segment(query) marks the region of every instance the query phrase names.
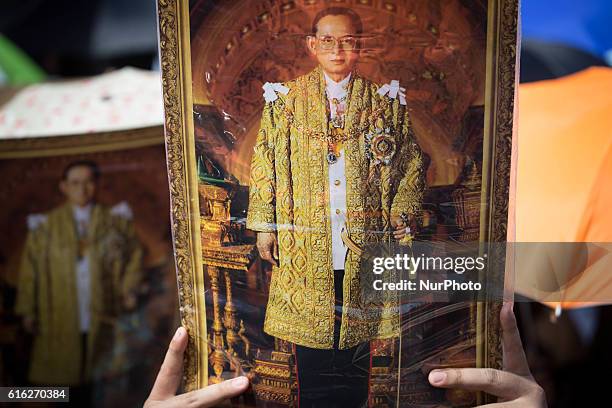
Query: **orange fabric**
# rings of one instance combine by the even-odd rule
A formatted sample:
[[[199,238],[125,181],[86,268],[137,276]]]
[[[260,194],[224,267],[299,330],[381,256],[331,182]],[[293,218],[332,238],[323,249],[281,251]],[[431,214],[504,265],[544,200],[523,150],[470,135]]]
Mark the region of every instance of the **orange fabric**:
[[[564,78],[521,85],[519,89],[518,156],[516,202],[516,242],[612,242],[612,107],[612,68],[592,68]]]
[[[515,232],[514,240],[518,242],[612,242],[612,68],[596,67],[559,79],[521,85],[519,89],[518,148],[516,187],[511,188],[512,205],[515,209],[515,219],[510,221],[509,230]],[[590,259],[584,272],[565,289],[565,298],[583,301],[608,298],[612,304],[612,255]],[[531,289],[518,279],[516,283],[516,291],[529,296]],[[586,303],[563,302],[562,307],[578,307]],[[527,267],[518,260],[517,267]],[[536,273],[555,273],[550,270]]]

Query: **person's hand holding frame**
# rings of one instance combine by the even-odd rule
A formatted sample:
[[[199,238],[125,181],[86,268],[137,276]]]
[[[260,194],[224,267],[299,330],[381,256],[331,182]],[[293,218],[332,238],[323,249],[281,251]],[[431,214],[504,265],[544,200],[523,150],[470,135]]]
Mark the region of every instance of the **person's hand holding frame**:
[[[181,381],[183,373],[183,359],[188,340],[187,332],[184,327],[179,327],[170,343],[168,350],[148,399],[145,402],[143,408],[181,408],[185,407],[202,408],[214,407],[218,406],[228,399],[235,397],[246,391],[249,385],[249,380],[243,376],[205,387],[201,389],[182,394],[177,396],[176,393]]]
[[[502,337],[503,355],[503,371],[489,368],[436,369],[430,372],[429,381],[434,387],[460,389],[474,391],[483,391],[499,398],[499,402],[480,406],[489,408],[509,408],[513,407],[530,408],[542,408],[547,406],[544,390],[536,382],[530,371],[517,326],[516,320],[512,308],[513,304],[508,302],[503,305],[500,314],[500,320],[503,333]]]
[[[547,406],[544,390],[535,381],[530,371],[520,337],[511,303],[505,303],[500,312],[500,317],[503,333],[503,349],[504,371],[487,368],[440,369],[430,371],[429,380],[434,387],[460,389],[474,391],[483,391],[500,398],[500,402],[481,406],[479,408],[509,408],[513,407],[542,408]],[[143,408],[167,408],[189,406],[205,408],[217,406],[226,400],[242,393],[248,388],[248,379],[241,377],[206,387],[202,389],[177,396],[175,395],[182,376],[183,354],[187,344],[187,332],[181,327],[177,331],[171,343],[150,395]]]

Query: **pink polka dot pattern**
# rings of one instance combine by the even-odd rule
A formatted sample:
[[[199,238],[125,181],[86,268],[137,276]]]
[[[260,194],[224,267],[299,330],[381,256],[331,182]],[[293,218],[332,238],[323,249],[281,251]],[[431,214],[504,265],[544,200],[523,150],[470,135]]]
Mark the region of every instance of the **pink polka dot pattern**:
[[[161,125],[163,121],[163,112],[161,88],[159,73],[129,68],[119,70],[95,77],[79,80],[40,84],[29,86],[21,91],[0,108],[0,139],[77,134],[129,129]]]

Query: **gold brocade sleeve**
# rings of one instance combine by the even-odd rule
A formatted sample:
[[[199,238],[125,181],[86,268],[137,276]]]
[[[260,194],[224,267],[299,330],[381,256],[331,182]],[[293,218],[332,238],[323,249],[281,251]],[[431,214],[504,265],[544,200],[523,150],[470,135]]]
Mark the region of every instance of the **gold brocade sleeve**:
[[[140,290],[142,284],[143,274],[143,252],[142,247],[136,235],[133,222],[129,219],[124,219],[120,218],[116,220],[119,231],[123,236],[123,254],[122,258],[124,263],[123,274],[121,282],[121,294],[124,298],[130,295],[136,295]]]
[[[43,249],[39,244],[42,231],[38,230],[29,231],[21,260],[18,282],[17,293],[17,298],[15,312],[22,317],[33,318],[37,318],[36,313],[36,304],[38,300],[36,288],[37,284],[37,273],[39,268],[37,257],[43,256]]]
[[[272,232],[276,230],[275,204],[275,175],[274,140],[275,125],[273,116],[274,112],[273,103],[266,103],[262,114],[261,123],[253,153],[250,172],[249,205],[247,217],[247,228],[259,232]]]
[[[408,114],[408,110],[403,107],[401,117],[401,128],[399,134],[400,143],[398,151],[399,157],[397,169],[400,180],[393,201],[391,209],[391,217],[399,216],[403,213],[414,216],[418,216],[421,210],[425,185],[422,152],[416,141]]]

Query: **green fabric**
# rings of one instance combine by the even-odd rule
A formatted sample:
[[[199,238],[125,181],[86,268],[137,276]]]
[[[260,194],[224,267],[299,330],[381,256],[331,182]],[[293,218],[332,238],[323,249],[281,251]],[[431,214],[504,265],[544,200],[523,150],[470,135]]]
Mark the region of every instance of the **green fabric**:
[[[0,69],[6,78],[9,85],[21,85],[42,82],[46,77],[45,72],[29,57],[4,36],[0,35]]]

